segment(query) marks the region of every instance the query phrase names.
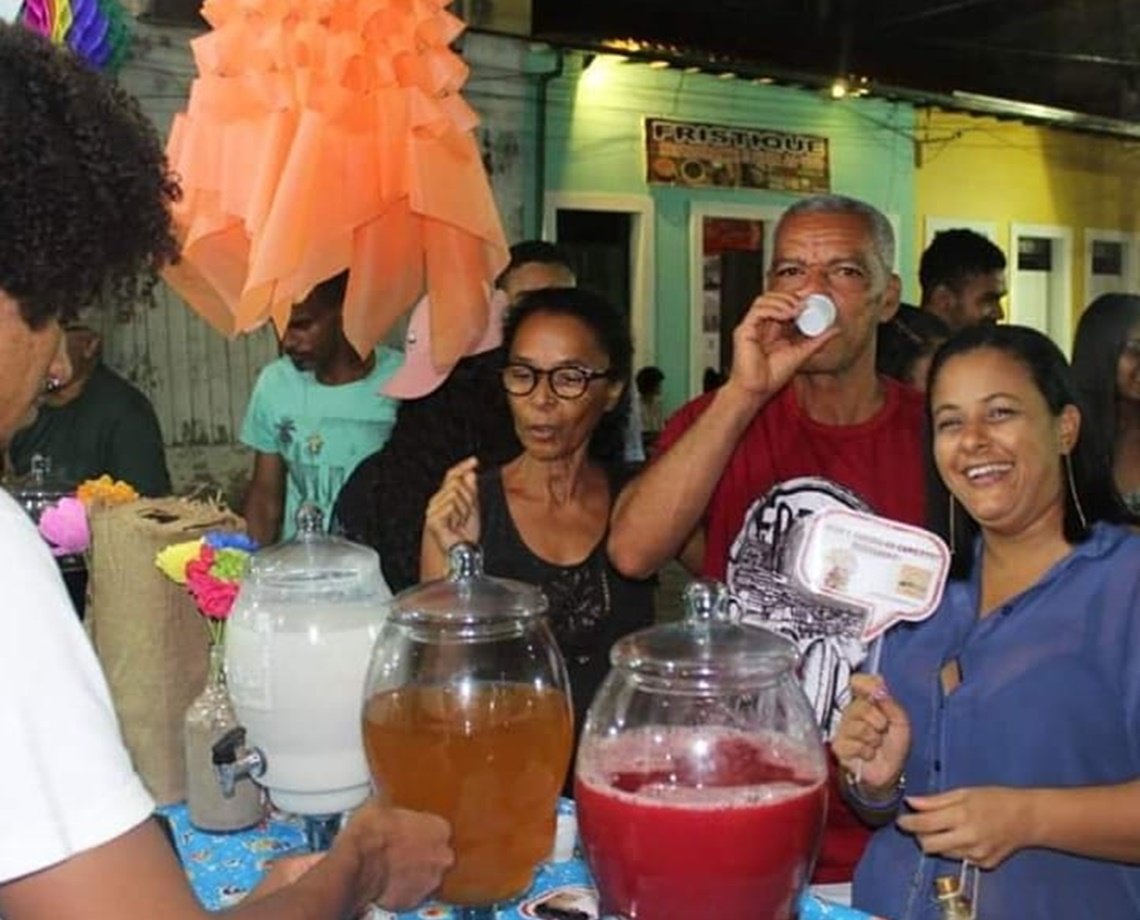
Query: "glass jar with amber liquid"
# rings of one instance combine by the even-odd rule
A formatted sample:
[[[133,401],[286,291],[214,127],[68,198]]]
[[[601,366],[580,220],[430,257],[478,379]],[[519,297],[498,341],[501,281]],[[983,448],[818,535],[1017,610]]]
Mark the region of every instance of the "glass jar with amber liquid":
[[[569,768],[572,737],[572,716],[565,665],[544,617],[547,602],[537,587],[484,576],[479,549],[462,543],[451,551],[449,576],[397,595],[374,647],[365,687],[362,721],[366,753],[377,793],[390,805],[439,814],[451,823],[455,863],[443,879],[439,899],[464,909],[459,916],[478,916],[527,892],[536,867],[549,854],[554,838],[558,797]]]

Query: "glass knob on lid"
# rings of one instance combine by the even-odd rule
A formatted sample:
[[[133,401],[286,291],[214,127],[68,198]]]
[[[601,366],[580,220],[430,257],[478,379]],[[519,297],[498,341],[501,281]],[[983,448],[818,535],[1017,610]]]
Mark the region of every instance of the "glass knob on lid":
[[[315,535],[324,533],[323,520],[323,512],[317,504],[310,502],[305,502],[300,505],[295,515],[296,530],[297,534],[306,538],[310,538]]]
[[[51,457],[39,453],[32,455],[29,472],[25,476],[14,479],[7,484],[8,491],[34,521],[38,522],[43,510],[63,497],[75,493],[75,484],[63,481],[54,472]]]
[[[242,586],[241,597],[246,602],[271,600],[289,603],[307,600],[327,602],[383,601],[391,594],[381,574],[378,557],[374,550],[325,533],[322,510],[316,504],[305,502],[296,513],[296,534],[292,539],[261,550],[253,556],[248,574]]]
[[[615,667],[635,672],[644,677],[695,683],[710,688],[723,683],[732,687],[743,682],[763,683],[781,678],[792,671],[798,662],[798,653],[792,643],[769,630],[740,623],[740,611],[730,603],[730,596],[724,585],[715,581],[695,581],[687,587],[684,595],[685,615],[682,621],[639,631],[619,641],[611,653],[611,662]]]
[[[471,630],[508,628],[510,624],[542,616],[547,610],[547,599],[541,590],[529,584],[484,574],[482,550],[475,544],[463,542],[452,547],[448,554],[449,570],[445,577],[404,591],[393,599],[390,614],[391,621],[396,624],[459,628],[465,636]]]

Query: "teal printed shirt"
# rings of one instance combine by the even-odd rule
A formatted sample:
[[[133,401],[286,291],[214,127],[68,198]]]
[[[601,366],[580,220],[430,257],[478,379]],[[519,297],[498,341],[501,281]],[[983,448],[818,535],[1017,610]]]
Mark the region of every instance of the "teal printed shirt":
[[[241,432],[241,442],[260,452],[282,456],[287,472],[286,496],[282,526],[282,540],[294,535],[297,509],[304,500],[319,504],[327,528],[334,502],[342,486],[359,462],[384,445],[394,424],[398,401],[379,392],[381,387],[403,362],[402,353],[382,346],[376,349],[374,369],[363,379],[339,386],[321,385],[312,372],[300,372],[288,357],[280,358],[262,369],[253,391]]]

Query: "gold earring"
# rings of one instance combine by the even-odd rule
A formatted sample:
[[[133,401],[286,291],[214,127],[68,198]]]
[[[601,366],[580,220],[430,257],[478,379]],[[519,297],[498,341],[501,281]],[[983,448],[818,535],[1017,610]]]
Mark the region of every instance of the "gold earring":
[[[1079,498],[1076,486],[1071,457],[1071,453],[1066,453],[1062,455],[1066,473],[1069,492],[1081,524],[1082,530],[1088,531],[1088,523]]]

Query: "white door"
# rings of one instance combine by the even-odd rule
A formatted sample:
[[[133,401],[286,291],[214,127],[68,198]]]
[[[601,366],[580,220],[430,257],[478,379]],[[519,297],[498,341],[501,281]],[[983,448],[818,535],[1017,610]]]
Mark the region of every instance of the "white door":
[[[690,396],[702,392],[704,375],[707,368],[723,374],[729,371],[723,361],[726,334],[733,323],[721,313],[725,303],[725,251],[754,252],[761,258],[760,273],[755,290],[746,295],[742,291],[736,302],[728,305],[736,317],[763,288],[763,269],[770,260],[775,226],[783,210],[779,208],[730,203],[694,202],[690,205],[689,237],[690,257]]]
[[[629,270],[631,332],[634,345],[634,368],[656,363],[656,334],[654,243],[654,208],[652,199],[646,196],[564,192],[547,192],[544,197],[543,239],[557,241],[558,211],[613,212],[630,215]]]
[[[1053,226],[1014,224],[1011,228],[1012,255],[1010,267],[1010,322],[1034,327],[1047,334],[1068,355],[1071,349],[1072,327],[1072,286],[1071,282],[1072,234],[1068,228]]]
[[[1131,235],[1117,231],[1086,229],[1084,234],[1085,248],[1085,280],[1083,308],[1101,294],[1133,291],[1136,287],[1135,242]]]

